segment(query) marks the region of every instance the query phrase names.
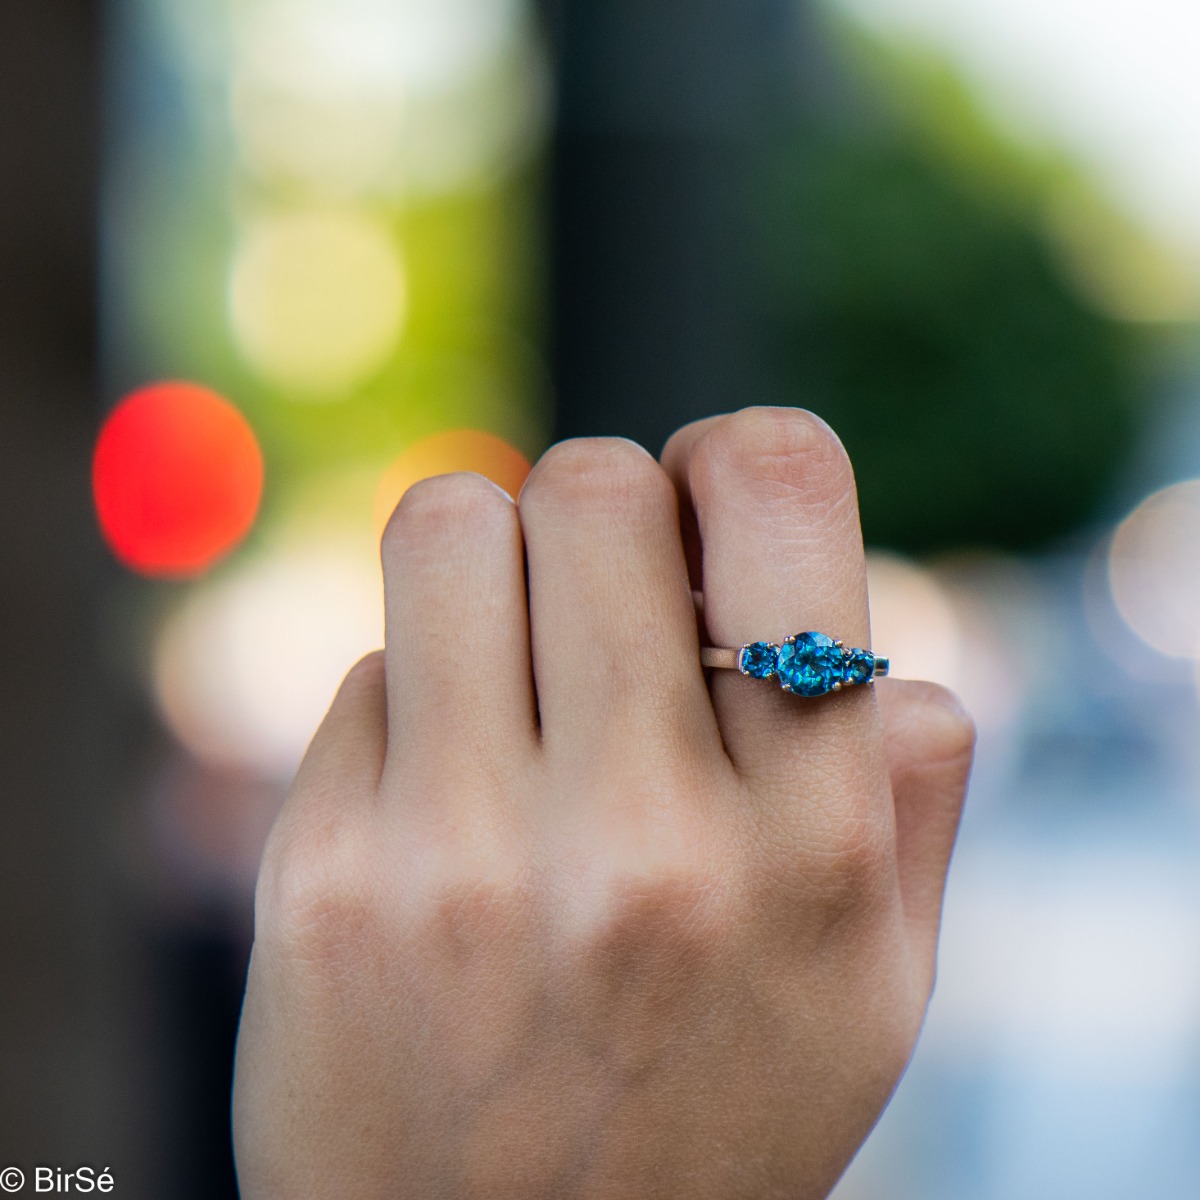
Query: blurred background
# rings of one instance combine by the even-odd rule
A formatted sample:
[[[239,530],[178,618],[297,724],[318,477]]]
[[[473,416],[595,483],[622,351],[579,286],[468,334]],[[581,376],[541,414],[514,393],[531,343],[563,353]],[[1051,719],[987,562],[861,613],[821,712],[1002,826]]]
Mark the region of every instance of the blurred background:
[[[6,0],[0,10],[0,436],[5,787],[0,835],[0,1164],[110,1167],[124,1197],[235,1197],[226,1109],[257,854],[295,766],[344,669],[381,640],[377,534],[404,487],[429,473],[477,469],[514,493],[536,455],[559,436],[621,433],[656,450],[679,423],[754,402],[810,406],[839,429],[856,463],[870,563],[875,640],[901,675],[941,680],[963,693],[981,727],[978,766],[951,882],[939,983],[921,1046],[892,1106],[838,1191],[838,1200],[1165,1200],[1200,1196],[1200,528],[1200,11],[1186,0],[657,0]]]

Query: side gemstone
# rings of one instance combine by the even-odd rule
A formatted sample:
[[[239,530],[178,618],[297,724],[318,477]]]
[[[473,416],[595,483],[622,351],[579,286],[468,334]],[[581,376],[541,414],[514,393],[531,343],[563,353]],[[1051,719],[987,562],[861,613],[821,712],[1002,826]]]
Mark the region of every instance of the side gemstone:
[[[757,642],[743,646],[739,654],[738,667],[742,674],[754,678],[764,679],[773,677],[777,671],[779,648],[772,643],[766,642]]]
[[[859,685],[867,683],[873,678],[875,671],[875,657],[872,652],[858,648],[847,650],[843,666],[843,682],[848,685]]]
[[[778,652],[778,673],[781,685],[787,690],[806,697],[817,697],[832,691],[835,685],[843,682],[844,659],[842,651],[829,636],[818,632],[805,632],[787,640]]]

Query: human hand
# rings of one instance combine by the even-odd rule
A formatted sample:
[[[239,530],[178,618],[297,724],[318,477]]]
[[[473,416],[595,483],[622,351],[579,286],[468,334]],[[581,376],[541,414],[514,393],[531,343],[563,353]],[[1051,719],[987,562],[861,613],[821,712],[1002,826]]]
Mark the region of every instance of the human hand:
[[[724,670],[705,683],[691,585],[701,589],[710,640],[725,647],[817,628],[855,645],[870,645],[864,564],[851,468],[835,435],[809,413],[759,408],[695,424],[674,435],[660,464],[629,442],[596,438],[554,446],[534,469],[517,505],[478,476],[447,476],[419,484],[403,498],[385,533],[386,649],[352,670],[310,749],[264,855],[235,1083],[235,1140],[243,1200],[638,1198],[793,1200],[826,1195],[877,1119],[909,1058],[932,986],[942,891],[971,757],[972,727],[955,700],[939,687],[890,680],[809,701]]]

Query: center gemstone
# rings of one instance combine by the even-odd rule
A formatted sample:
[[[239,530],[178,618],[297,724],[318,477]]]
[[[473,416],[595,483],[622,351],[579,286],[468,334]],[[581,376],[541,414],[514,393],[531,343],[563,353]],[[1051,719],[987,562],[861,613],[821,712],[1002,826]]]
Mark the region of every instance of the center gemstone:
[[[808,697],[821,696],[832,690],[835,683],[841,683],[843,676],[843,655],[832,639],[823,633],[806,632],[786,641],[779,651],[777,672],[782,686],[793,693]]]

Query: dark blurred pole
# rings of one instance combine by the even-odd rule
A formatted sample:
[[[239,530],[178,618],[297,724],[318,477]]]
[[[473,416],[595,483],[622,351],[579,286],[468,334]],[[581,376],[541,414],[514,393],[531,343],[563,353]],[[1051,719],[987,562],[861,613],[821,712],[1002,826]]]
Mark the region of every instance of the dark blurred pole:
[[[4,0],[0,5],[0,541],[4,557],[0,611],[0,771],[0,1167],[46,1165],[112,1167],[121,1195],[138,1195],[137,1165],[129,1155],[132,1104],[121,981],[125,950],[114,908],[112,771],[106,723],[114,705],[98,686],[96,545],[87,495],[89,444],[95,421],[95,295],[100,17],[98,0]]]
[[[689,419],[762,401],[766,390],[754,312],[755,223],[752,196],[759,155],[794,67],[793,3],[769,0],[542,0],[555,56],[558,104],[551,176],[551,347],[557,395],[559,436],[618,434],[634,437],[656,452],[673,429]]]

